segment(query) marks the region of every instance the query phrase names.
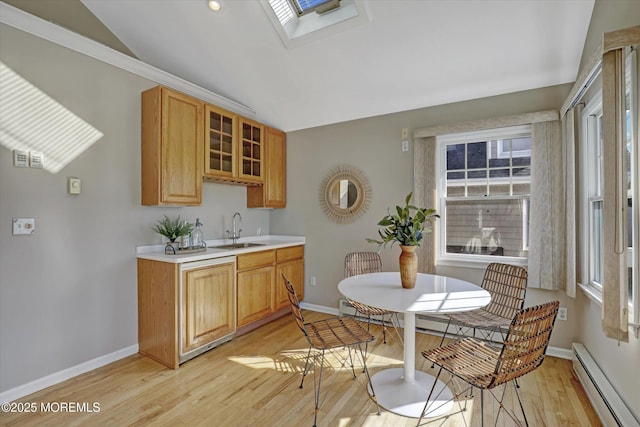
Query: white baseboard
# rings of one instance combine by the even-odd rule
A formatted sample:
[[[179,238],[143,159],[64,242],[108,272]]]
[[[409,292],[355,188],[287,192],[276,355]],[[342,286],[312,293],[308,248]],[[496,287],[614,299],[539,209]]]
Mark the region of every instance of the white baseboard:
[[[14,388],[0,393],[0,402],[10,402],[64,381],[121,359],[137,353],[138,351],[138,344],[136,344],[96,358],[80,364],[49,375]]]

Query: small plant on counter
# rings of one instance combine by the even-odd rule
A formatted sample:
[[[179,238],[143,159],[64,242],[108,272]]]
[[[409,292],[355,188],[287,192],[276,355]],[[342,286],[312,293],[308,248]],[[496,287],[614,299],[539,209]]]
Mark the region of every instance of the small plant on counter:
[[[194,224],[185,221],[181,221],[179,214],[176,218],[170,219],[167,214],[152,227],[152,230],[166,237],[171,242],[175,242],[176,239],[182,236],[188,235],[194,228]]]

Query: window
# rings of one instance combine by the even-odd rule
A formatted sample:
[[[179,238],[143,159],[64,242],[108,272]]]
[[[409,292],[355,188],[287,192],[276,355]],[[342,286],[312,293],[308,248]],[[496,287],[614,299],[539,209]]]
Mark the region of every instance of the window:
[[[370,21],[364,0],[259,0],[268,17],[285,46],[290,49],[294,48],[357,26],[366,24]]]
[[[625,83],[626,93],[625,100],[626,150],[625,169],[627,181],[627,247],[628,255],[627,261],[628,271],[628,293],[631,309],[630,318],[635,324],[640,323],[640,294],[640,262],[638,258],[638,246],[640,246],[640,209],[637,208],[640,189],[640,143],[638,139],[639,126],[638,119],[638,102],[640,87],[638,87],[637,54],[635,49],[630,49],[627,54],[625,66]],[[634,210],[634,201],[636,206]]]
[[[439,260],[452,260],[459,259],[485,261],[503,257],[516,261],[526,259],[528,250],[529,204],[531,177],[531,130],[529,125],[447,135],[437,137],[438,163],[440,182],[438,190],[439,196]]]
[[[340,0],[290,0],[290,4],[292,5],[296,12],[298,16],[301,16],[308,13],[315,11],[319,13],[322,13],[340,6]]]
[[[603,248],[603,189],[605,172],[603,168],[603,122],[601,89],[599,84],[594,84],[585,97],[586,104],[580,117],[580,127],[579,143],[582,190],[581,205],[578,211],[579,220],[582,224],[581,239],[584,243],[582,255],[582,285],[590,295],[601,301],[604,253]],[[640,285],[638,251],[640,240],[640,211],[637,207],[638,193],[640,189],[640,153],[638,147],[638,99],[637,56],[634,50],[630,50],[626,59],[625,104],[624,123],[626,131],[625,136],[625,158],[623,176],[626,182],[627,199],[625,240],[627,249],[629,320],[632,325],[638,325],[640,321]],[[602,76],[596,76],[598,83]]]
[[[602,291],[602,281],[603,259],[602,253],[603,237],[603,163],[602,152],[603,146],[602,123],[602,99],[599,92],[584,108],[581,119],[582,125],[582,139],[585,143],[585,156],[583,160],[583,181],[585,185],[584,210],[589,216],[585,219],[587,225],[586,229],[588,245],[585,256],[587,276],[589,284],[598,290]]]

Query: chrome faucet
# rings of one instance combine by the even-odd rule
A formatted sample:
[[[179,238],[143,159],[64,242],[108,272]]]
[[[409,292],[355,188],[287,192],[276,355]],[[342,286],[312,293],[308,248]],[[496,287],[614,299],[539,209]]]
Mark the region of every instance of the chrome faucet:
[[[240,233],[242,232],[242,229],[237,229],[236,219],[236,215],[241,223],[242,219],[241,216],[239,212],[234,213],[234,214],[232,218],[232,233],[228,230],[226,231],[229,238],[233,239],[232,240],[233,245],[235,245],[240,237]]]

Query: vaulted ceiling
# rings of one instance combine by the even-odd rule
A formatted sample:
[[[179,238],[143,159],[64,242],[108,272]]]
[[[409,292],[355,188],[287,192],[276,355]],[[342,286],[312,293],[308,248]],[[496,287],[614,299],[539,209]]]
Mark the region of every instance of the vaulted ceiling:
[[[366,18],[363,23],[345,28],[338,26],[319,37],[288,49],[278,35],[260,0],[223,0],[223,12],[215,15],[204,0],[118,0],[80,0],[93,15],[138,59],[247,106],[256,111],[258,120],[287,131],[424,107],[572,82],[576,77],[595,0],[363,0]]]

